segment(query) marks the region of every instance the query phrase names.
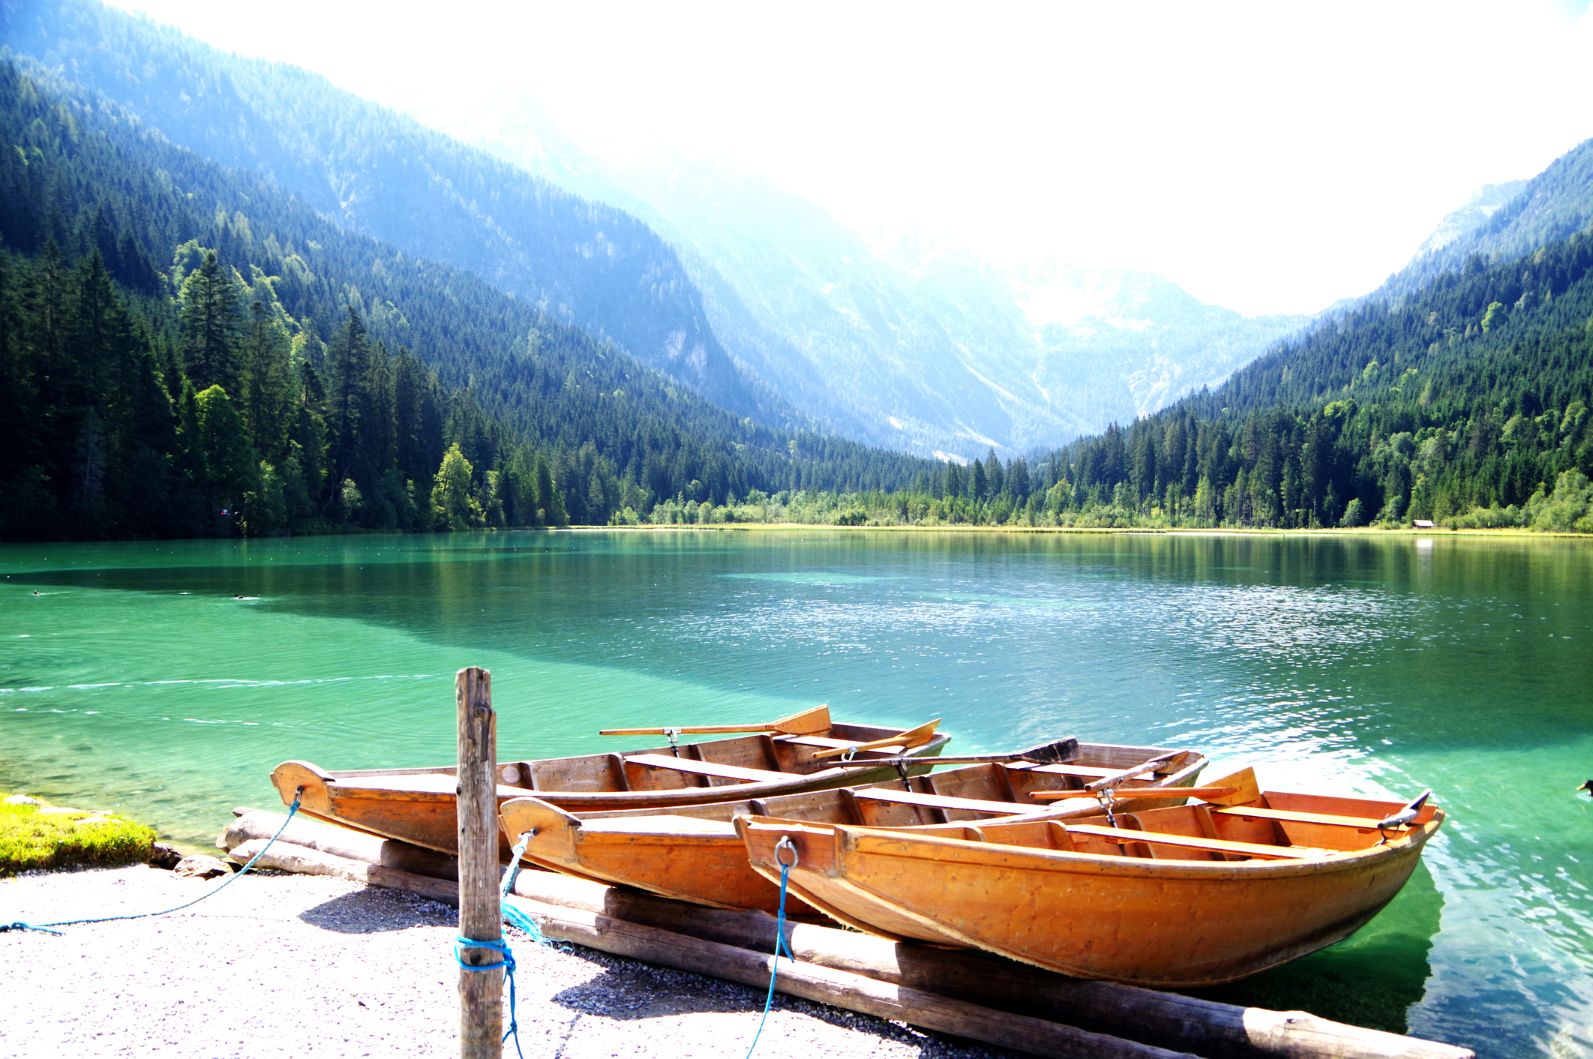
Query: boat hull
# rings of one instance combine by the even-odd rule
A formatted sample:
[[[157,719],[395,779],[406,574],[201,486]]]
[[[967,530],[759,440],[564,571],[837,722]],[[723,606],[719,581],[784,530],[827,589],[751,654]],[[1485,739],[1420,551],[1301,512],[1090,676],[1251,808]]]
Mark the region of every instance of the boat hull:
[[[729,800],[764,797],[886,779],[899,775],[895,765],[838,767],[815,757],[824,747],[805,737],[744,736],[680,745],[684,760],[769,774],[750,782],[658,768],[636,769],[629,758],[675,756],[675,747],[567,758],[500,762],[496,795],[500,806],[509,799],[532,796],[573,811],[705,805]],[[273,770],[272,779],[285,805],[299,799],[301,812],[347,826],[448,853],[457,852],[457,781],[453,767],[382,770],[327,771],[309,762],[287,761]],[[859,759],[907,755],[929,759],[940,753],[950,737],[938,733],[912,749],[888,746],[858,754]],[[893,735],[895,728],[837,724],[826,738],[861,742]],[[499,852],[506,859],[511,851],[505,839]],[[930,767],[910,765],[910,774]]]
[[[744,817],[738,823],[753,866],[771,880],[779,878],[778,842],[788,838],[795,856],[789,887],[806,902],[845,924],[889,937],[978,948],[1069,975],[1163,988],[1207,986],[1246,977],[1340,941],[1368,921],[1396,895],[1417,865],[1423,845],[1443,819],[1437,811],[1391,842],[1304,860],[1186,860],[1087,853],[1003,844],[997,826],[986,829],[986,841]]]
[[[652,811],[568,813],[538,798],[512,799],[499,807],[504,833],[512,843],[527,835],[524,860],[541,867],[706,906],[776,912],[780,891],[751,867],[732,818],[739,814],[757,813],[833,822],[960,832],[963,820],[989,819],[991,812],[869,800],[866,786],[808,792],[776,797]],[[1081,782],[1076,764],[1071,772],[986,763],[917,777],[907,784],[913,792],[967,799],[1015,799],[1015,788],[1022,791],[1067,789]],[[1139,763],[1169,750],[1082,743],[1077,760],[1101,765],[1103,772]],[[1010,814],[1066,818],[1100,811],[1093,798],[1066,803],[1006,802]],[[1206,764],[1204,756],[1188,750],[1177,757],[1166,772],[1142,781],[1160,786],[1188,786]],[[1182,798],[1133,798],[1134,786],[1124,786],[1119,795],[1125,806],[1143,809],[1178,803]],[[807,903],[793,896],[787,899],[787,914],[817,915]],[[888,795],[905,786],[899,779],[872,785]]]

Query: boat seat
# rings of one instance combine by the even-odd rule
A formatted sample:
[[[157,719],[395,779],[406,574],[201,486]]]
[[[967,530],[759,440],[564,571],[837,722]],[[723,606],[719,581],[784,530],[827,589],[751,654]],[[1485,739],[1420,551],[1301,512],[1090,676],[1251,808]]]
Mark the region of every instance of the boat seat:
[[[1032,807],[1016,803],[948,796],[890,789],[860,789],[854,791],[854,797],[860,801],[866,800],[892,802],[941,809],[959,810],[1007,815],[1024,811]]]
[[[1139,842],[1268,859],[1315,859],[1329,855],[1332,851],[1316,847],[1290,846],[1286,847],[1178,834],[1168,834],[1134,829],[1082,824],[1066,824],[1067,833],[1091,836],[1119,842]]]
[[[1342,827],[1350,827],[1363,831],[1378,830],[1379,819],[1291,810],[1283,810],[1261,807],[1236,806],[1219,808],[1214,806],[1211,811],[1218,814],[1243,818]]]
[[[668,769],[716,778],[753,782],[773,780],[790,780],[793,774],[770,770],[676,757],[665,754],[634,754],[624,756],[627,762],[650,768]]]

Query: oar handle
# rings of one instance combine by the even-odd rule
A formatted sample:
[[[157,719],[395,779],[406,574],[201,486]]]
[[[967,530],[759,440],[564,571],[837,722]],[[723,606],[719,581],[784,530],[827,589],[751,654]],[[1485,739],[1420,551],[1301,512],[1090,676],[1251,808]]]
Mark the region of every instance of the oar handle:
[[[1114,796],[1120,799],[1151,797],[1190,797],[1204,799],[1226,797],[1235,793],[1238,788],[1229,786],[1186,787],[1168,786],[1164,787],[1120,787],[1111,789]],[[1102,792],[1085,789],[1069,789],[1071,790],[1034,791],[1029,794],[1033,800],[1048,801],[1098,796]]]

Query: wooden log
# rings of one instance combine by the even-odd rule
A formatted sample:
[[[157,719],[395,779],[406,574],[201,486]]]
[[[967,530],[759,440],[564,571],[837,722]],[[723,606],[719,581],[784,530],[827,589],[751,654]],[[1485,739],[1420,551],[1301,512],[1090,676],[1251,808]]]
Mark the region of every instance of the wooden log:
[[[222,849],[232,850],[252,839],[269,839],[282,830],[279,840],[353,860],[436,878],[457,879],[457,859],[450,855],[300,815],[295,817],[283,830],[286,813],[246,808],[234,810],[236,818],[218,839],[217,844]]]
[[[498,889],[499,874],[495,744],[495,715],[491,706],[490,673],[477,667],[467,667],[456,674],[456,702],[458,741],[457,800],[459,871],[459,937],[474,942],[500,943],[502,914]],[[503,969],[477,970],[502,962],[500,952],[469,944],[459,947],[460,1059],[497,1059],[501,1056]]]
[[[229,858],[239,863],[246,863],[264,850],[255,867],[305,874],[329,875],[368,885],[404,890],[454,905],[458,904],[458,886],[456,880],[435,878],[287,842],[280,838],[267,848],[270,836],[246,840],[230,851]]]
[[[1031,1017],[997,1011],[961,1000],[869,978],[852,972],[781,959],[776,991],[1034,1055],[1108,1059],[1169,1059],[1189,1055]],[[700,974],[710,975],[757,988],[768,985],[773,956],[578,909],[556,906],[515,896],[507,899],[537,919],[546,937]]]
[[[787,924],[787,940],[799,960],[865,975],[879,980],[965,998],[1018,1013],[1064,1019],[1080,1026],[1208,1055],[1302,1059],[1339,1055],[1348,1059],[1473,1059],[1471,1049],[1340,1023],[1301,1011],[1280,1011],[1227,1004],[1133,986],[1073,979],[974,952],[903,943],[821,925]],[[582,909],[755,950],[771,949],[775,920],[767,914],[702,908],[638,892],[549,873],[521,873],[514,892],[547,904]]]

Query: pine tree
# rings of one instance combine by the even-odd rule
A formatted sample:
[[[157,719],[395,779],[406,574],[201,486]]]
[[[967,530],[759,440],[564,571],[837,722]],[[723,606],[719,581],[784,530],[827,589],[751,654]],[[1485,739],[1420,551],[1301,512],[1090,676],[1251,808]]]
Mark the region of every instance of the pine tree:
[[[230,393],[238,392],[239,367],[238,340],[240,321],[237,287],[232,277],[218,261],[215,251],[206,250],[199,267],[188,274],[182,284],[180,295],[181,350],[185,372],[198,391],[217,384]]]

